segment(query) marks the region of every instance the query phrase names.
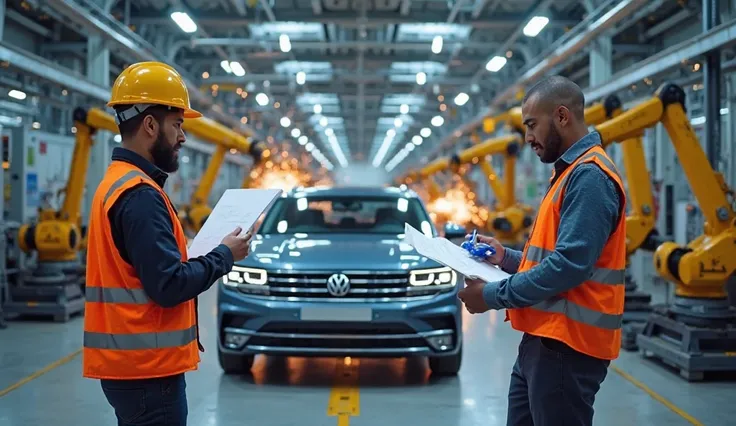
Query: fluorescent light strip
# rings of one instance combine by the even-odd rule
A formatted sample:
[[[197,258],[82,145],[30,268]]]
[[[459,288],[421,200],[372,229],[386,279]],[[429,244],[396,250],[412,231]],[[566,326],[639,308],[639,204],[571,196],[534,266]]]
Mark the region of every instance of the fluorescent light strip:
[[[384,139],[372,163],[374,167],[379,167],[387,153],[393,141],[393,137],[387,135]]]
[[[342,167],[347,167],[348,163],[346,158],[340,146],[336,137],[333,134],[327,137],[331,148],[335,156]]]
[[[185,12],[173,12],[170,16],[173,21],[178,25],[183,32],[188,33],[193,33],[197,31],[197,26],[189,15]]]
[[[390,161],[387,164],[385,168],[387,172],[389,172],[393,170],[397,165],[407,157],[412,150],[404,148]]]

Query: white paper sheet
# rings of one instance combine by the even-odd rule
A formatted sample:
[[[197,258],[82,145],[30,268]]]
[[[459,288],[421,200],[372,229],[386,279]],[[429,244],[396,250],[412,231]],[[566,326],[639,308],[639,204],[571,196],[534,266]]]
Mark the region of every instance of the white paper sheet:
[[[227,189],[217,203],[203,226],[194,238],[188,250],[188,256],[192,258],[206,254],[221,243],[223,238],[238,226],[242,227],[241,236],[250,230],[258,219],[283,192],[279,189]]]
[[[405,242],[411,245],[422,255],[451,268],[460,274],[470,278],[478,278],[489,282],[502,280],[510,275],[497,267],[474,259],[463,249],[445,238],[437,237],[428,237],[423,233],[406,223],[405,226]]]

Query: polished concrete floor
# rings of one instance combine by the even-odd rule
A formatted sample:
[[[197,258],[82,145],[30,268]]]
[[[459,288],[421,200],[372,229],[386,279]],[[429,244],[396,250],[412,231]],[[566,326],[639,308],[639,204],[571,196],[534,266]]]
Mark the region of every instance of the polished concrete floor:
[[[189,424],[198,426],[283,425],[349,425],[353,426],[384,425],[505,425],[507,387],[520,336],[503,323],[503,312],[493,312],[477,316],[466,315],[464,362],[458,378],[432,379],[423,362],[415,360],[355,360],[347,367],[344,359],[257,358],[252,377],[225,377],[218,366],[214,340],[215,294],[212,290],[202,297],[203,336],[206,348],[200,370],[188,374]],[[0,330],[0,426],[42,425],[71,426],[86,424],[100,426],[116,424],[111,408],[107,404],[96,381],[83,379],[80,374],[81,317],[64,324],[23,321],[10,321],[8,330]],[[623,353],[613,366],[597,397],[595,425],[604,426],[641,425],[733,425],[736,418],[736,384],[727,381],[688,383],[673,372],[641,357],[636,353]],[[327,414],[336,372],[342,368],[357,374],[357,388],[352,396],[357,414],[341,421]]]

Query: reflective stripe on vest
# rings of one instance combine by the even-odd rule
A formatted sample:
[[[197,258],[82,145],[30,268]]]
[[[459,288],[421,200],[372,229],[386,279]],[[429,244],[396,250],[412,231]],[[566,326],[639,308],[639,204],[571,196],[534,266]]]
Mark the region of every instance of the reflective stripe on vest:
[[[591,158],[597,158],[603,162],[609,169],[611,171],[617,175],[620,180],[620,175],[614,164],[609,161],[606,157],[597,152],[592,152],[584,155],[581,159],[580,163],[581,163]],[[553,204],[557,203],[561,194],[563,188],[565,188],[571,174],[571,172],[566,174],[563,178],[561,183],[556,189],[553,195],[552,200]]]
[[[93,287],[87,286],[85,289],[86,302],[97,303],[137,304],[146,304],[150,302],[150,299],[143,289],[137,289],[121,288],[117,287],[113,288],[107,287]]]
[[[623,315],[615,315],[598,312],[582,306],[563,298],[553,298],[532,306],[533,309],[553,313],[563,314],[568,318],[575,321],[604,329],[615,330],[621,327],[623,319]]]
[[[603,284],[616,285],[625,285],[625,269],[613,269],[594,267],[592,274],[588,280]],[[529,245],[527,250],[526,259],[533,262],[540,263],[553,252],[536,246]]]
[[[182,262],[187,260],[186,239],[171,201],[158,184],[144,172],[133,165],[114,160],[96,191],[90,215],[88,263],[85,292],[86,304],[83,340],[83,377],[102,379],[142,379],[168,376],[195,370],[199,361],[197,318],[195,300],[188,300],[173,307],[165,308],[154,302],[145,292],[134,268],[121,257],[112,237],[113,230],[108,216],[109,210],[127,189],[144,184],[153,187],[164,197],[173,225],[173,235],[176,240]]]
[[[532,231],[523,251],[519,272],[529,271],[554,253],[557,242],[560,214],[570,177],[581,163],[592,162],[613,181],[617,189],[623,193],[622,207],[615,231],[611,234],[587,277],[578,285],[547,300],[529,307],[507,310],[507,317],[516,330],[559,340],[580,352],[597,358],[612,360],[619,355],[625,296],[625,212],[626,201],[623,182],[613,163],[599,145],[582,154],[563,171],[550,180],[550,185],[540,205]]]
[[[105,206],[108,200],[116,190],[123,186],[126,182],[133,178],[138,177],[149,180],[151,179],[144,173],[137,170],[132,170],[127,172],[121,177],[116,180],[110,187],[106,193],[103,199],[103,206]]]
[[[85,348],[100,349],[129,350],[138,350],[172,348],[187,345],[195,340],[197,336],[196,325],[183,330],[149,333],[140,333],[118,334],[89,332],[85,331],[83,340]]]

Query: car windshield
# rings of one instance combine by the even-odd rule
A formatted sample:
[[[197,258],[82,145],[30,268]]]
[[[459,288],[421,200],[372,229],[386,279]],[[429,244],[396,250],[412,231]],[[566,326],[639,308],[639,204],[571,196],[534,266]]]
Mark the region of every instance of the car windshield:
[[[434,233],[428,214],[418,199],[389,196],[368,197],[364,196],[310,196],[297,198],[279,198],[267,214],[258,232],[262,234],[330,233],[404,234],[404,223],[408,223],[413,227],[426,233]]]

